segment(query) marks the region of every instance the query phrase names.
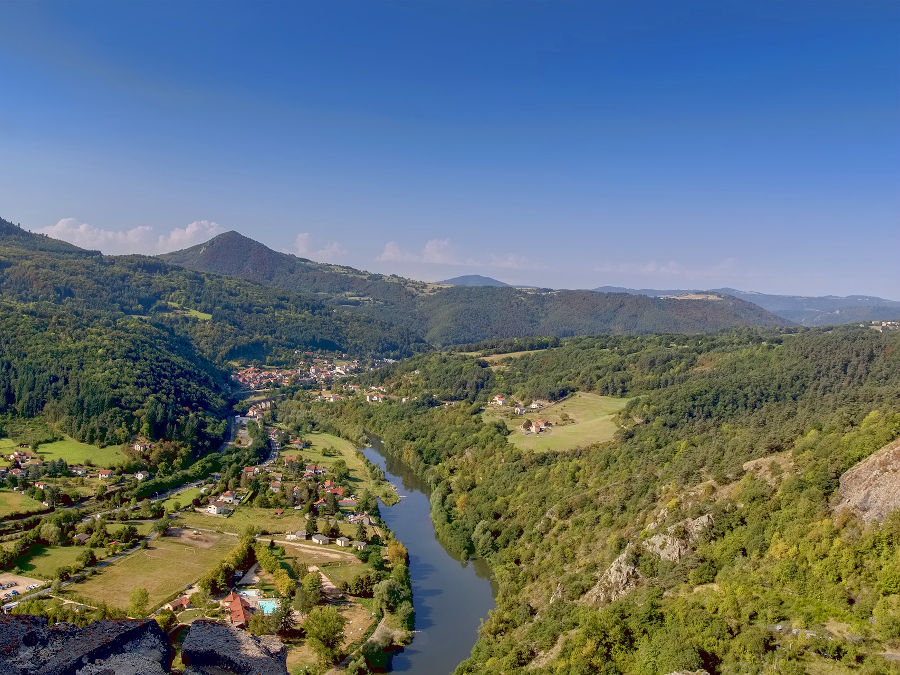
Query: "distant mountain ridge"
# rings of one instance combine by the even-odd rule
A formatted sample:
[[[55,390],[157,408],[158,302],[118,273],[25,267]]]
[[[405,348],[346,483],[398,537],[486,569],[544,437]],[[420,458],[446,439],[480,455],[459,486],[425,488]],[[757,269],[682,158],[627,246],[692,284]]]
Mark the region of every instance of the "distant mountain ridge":
[[[438,282],[443,285],[462,286],[478,286],[501,287],[506,287],[511,285],[490,277],[476,274],[464,275]]]
[[[705,332],[729,327],[754,325],[767,326],[786,325],[790,323],[748,302],[733,297],[686,301],[584,291],[515,288],[481,275],[467,275],[436,285],[392,275],[375,274],[340,265],[318,263],[273,250],[236,232],[228,232],[199,245],[159,256],[166,261],[198,271],[236,276],[290,291],[314,296],[327,305],[387,321],[403,332],[437,346],[499,338],[550,335],[563,336],[604,333]]]
[[[862,322],[900,319],[900,302],[874,296],[859,295],[841,296],[803,296],[770,294],[727,288],[718,288],[707,291],[698,289],[635,289],[613,286],[603,286],[593,289],[598,292],[624,293],[652,297],[668,297],[696,293],[711,292],[731,296],[757,305],[781,317],[798,324],[808,326],[820,326],[853,322]]]

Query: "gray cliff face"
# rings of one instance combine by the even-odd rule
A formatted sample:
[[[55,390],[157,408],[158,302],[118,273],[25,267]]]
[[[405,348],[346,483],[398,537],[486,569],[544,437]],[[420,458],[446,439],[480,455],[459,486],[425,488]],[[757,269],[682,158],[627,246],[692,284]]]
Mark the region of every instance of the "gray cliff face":
[[[185,665],[185,675],[224,675],[229,674],[288,675],[286,664],[286,648],[277,638],[265,636],[258,638],[238,628],[208,620],[198,620],[191,624],[190,630],[182,646],[182,660]]]
[[[27,615],[0,615],[0,675],[169,675],[174,653],[168,637],[153,620],[113,620],[99,621],[82,628],[64,623],[48,626],[46,618]],[[257,638],[235,627],[201,619],[191,625],[182,647],[182,659],[185,665],[185,675],[287,675],[285,646],[275,637]]]
[[[113,620],[99,621],[82,628],[65,623],[48,626],[46,618],[24,615],[0,616],[0,675],[98,675],[112,673],[119,675],[164,675],[169,672],[173,654],[168,638],[154,620]]]

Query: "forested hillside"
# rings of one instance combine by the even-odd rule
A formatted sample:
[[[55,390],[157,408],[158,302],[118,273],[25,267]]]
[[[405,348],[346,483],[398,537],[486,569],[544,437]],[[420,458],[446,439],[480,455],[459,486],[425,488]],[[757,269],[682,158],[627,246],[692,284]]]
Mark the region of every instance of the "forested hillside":
[[[783,318],[800,325],[813,326],[835,325],[847,323],[892,320],[900,319],[900,302],[878,297],[857,295],[845,296],[806,296],[782,295],[743,291],[731,288],[715,288],[712,292],[731,296],[757,305]],[[621,287],[604,286],[593,290],[602,292],[625,293],[659,297],[701,292],[706,291],[679,289],[632,289]]]
[[[883,657],[900,643],[900,514],[866,524],[852,511],[835,512],[833,501],[841,474],[900,435],[900,332],[882,334],[862,329],[786,332],[749,330],[712,335],[578,338],[488,362],[475,354],[422,355],[372,376],[388,390],[410,398],[372,405],[353,400],[315,406],[313,418],[353,436],[371,432],[382,436],[386,449],[432,482],[432,513],[438,532],[451,548],[486,558],[499,584],[498,606],[481,630],[481,638],[459,672],[660,673],[703,668],[710,672],[898,672],[897,664]],[[629,396],[615,440],[565,452],[523,452],[508,442],[506,426],[482,418],[488,399],[498,392],[519,400],[561,397],[574,390]]]
[[[291,358],[296,350],[330,350],[363,356],[408,354],[421,345],[376,319],[336,312],[314,299],[237,279],[189,271],[153,258],[138,256],[105,256],[22,230],[4,220],[0,225],[0,414],[29,418],[42,415],[76,439],[102,445],[120,443],[137,434],[174,439],[200,449],[211,447],[221,436],[228,398],[226,364],[233,359],[277,362]]]
[[[329,305],[385,320],[403,333],[438,346],[500,338],[549,335],[565,336],[604,333],[702,332],[737,326],[775,326],[789,323],[752,304],[727,296],[712,300],[678,300],[651,298],[637,295],[596,293],[589,291],[556,291],[512,288],[498,282],[488,285],[469,283],[471,278],[463,276],[464,283],[450,287],[360,271],[348,267],[318,263],[272,250],[235,232],[228,232],[200,245],[163,255],[162,259],[196,270],[236,276],[295,292],[313,295]]]

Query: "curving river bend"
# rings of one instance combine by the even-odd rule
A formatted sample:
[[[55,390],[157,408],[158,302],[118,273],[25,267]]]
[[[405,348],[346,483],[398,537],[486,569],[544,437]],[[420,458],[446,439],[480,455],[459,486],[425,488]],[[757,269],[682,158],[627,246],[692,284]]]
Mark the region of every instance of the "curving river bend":
[[[402,501],[391,507],[381,506],[381,514],[387,525],[407,547],[415,611],[415,635],[412,643],[394,656],[391,668],[393,672],[434,675],[452,672],[459,663],[467,658],[477,638],[477,629],[494,605],[494,595],[487,567],[482,561],[461,562],[451,556],[436,538],[430,515],[428,487],[403,465],[382,454],[378,443],[361,450],[368,460],[384,469],[388,480],[396,485]]]

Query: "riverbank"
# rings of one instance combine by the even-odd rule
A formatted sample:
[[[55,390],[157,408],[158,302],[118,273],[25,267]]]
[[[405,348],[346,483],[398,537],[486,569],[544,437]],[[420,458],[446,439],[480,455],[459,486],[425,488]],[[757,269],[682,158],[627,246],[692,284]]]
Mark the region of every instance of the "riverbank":
[[[494,593],[487,565],[481,561],[467,562],[454,558],[437,537],[431,519],[430,488],[410,469],[389,456],[376,442],[362,451],[367,460],[383,470],[387,479],[398,488],[399,504],[382,509],[381,516],[388,528],[409,547],[409,569],[416,615],[414,639],[412,643],[393,655],[390,666],[392,671],[417,675],[452,672],[458,664],[467,658],[478,637],[478,627],[494,606]]]

